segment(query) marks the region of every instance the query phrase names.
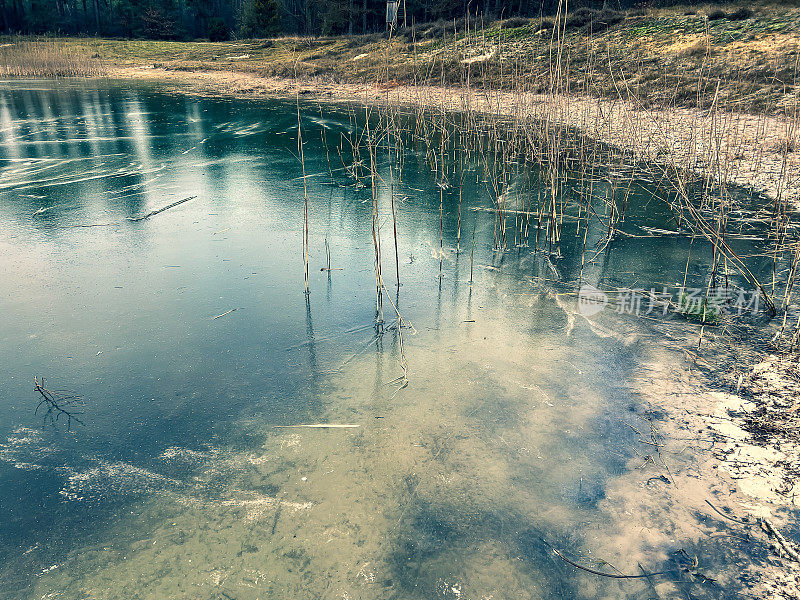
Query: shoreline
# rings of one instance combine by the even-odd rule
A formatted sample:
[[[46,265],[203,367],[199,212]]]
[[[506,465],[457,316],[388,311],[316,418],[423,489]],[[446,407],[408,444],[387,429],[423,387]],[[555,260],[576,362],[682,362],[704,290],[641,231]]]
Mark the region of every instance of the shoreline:
[[[112,67],[106,77],[130,81],[145,81],[177,86],[175,92],[204,96],[248,99],[293,98],[323,102],[399,105],[453,111],[470,111],[507,118],[525,118],[574,129],[592,139],[627,152],[637,161],[646,161],[713,179],[718,184],[745,188],[762,197],[791,208],[800,207],[800,130],[797,119],[732,112],[713,112],[687,108],[653,109],[641,108],[626,100],[608,100],[584,96],[551,95],[429,86],[408,86],[392,82],[382,85],[362,83],[337,83],[314,79],[263,77],[237,71],[173,70],[157,67]]]
[[[664,492],[673,509],[702,516],[708,539],[738,538],[751,545],[750,556],[762,555],[745,566],[744,576],[751,582],[745,597],[755,600],[775,600],[800,597],[800,564],[796,560],[798,545],[790,539],[797,533],[795,528],[797,471],[793,464],[800,448],[792,429],[797,423],[795,415],[785,415],[786,406],[794,403],[798,388],[796,381],[798,365],[796,356],[763,349],[741,356],[736,348],[718,339],[703,354],[713,362],[684,350],[686,360],[672,364],[662,359],[643,365],[635,388],[647,403],[665,416],[657,421],[658,429],[650,443],[656,443],[655,452],[664,465],[676,465]],[[755,423],[766,413],[779,426],[759,428]],[[684,465],[677,459],[688,455],[688,463]],[[778,419],[779,410],[783,410],[783,419]]]

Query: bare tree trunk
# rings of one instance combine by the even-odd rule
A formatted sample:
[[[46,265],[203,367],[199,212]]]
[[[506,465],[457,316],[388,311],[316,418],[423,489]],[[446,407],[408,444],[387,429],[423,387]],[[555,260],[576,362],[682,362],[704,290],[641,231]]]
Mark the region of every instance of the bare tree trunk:
[[[94,7],[95,23],[96,31],[99,35],[100,31],[100,17],[99,0],[94,0]]]
[[[15,15],[16,24],[18,30],[22,30],[25,16],[24,10],[24,6],[21,0],[15,0],[15,5],[14,3],[15,11],[14,9]]]
[[[365,34],[367,33],[367,0],[363,0],[362,11],[362,33]]]
[[[78,16],[78,0],[71,0],[67,5],[67,9],[69,14],[70,20],[70,28],[75,35],[80,32],[80,26]]]
[[[2,26],[2,31],[6,32],[9,31],[9,27],[8,18],[6,12],[6,5],[5,0],[0,0],[0,23]]]
[[[354,4],[353,0],[349,0],[348,25],[348,35],[353,35],[354,8]]]

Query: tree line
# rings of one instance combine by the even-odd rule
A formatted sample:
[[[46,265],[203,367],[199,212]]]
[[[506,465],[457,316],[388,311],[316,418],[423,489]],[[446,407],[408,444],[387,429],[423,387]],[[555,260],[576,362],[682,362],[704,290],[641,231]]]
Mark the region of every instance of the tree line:
[[[385,30],[386,0],[0,0],[0,30],[7,33],[81,35],[158,39],[193,39],[202,38],[218,41],[234,37],[247,38],[270,37],[282,34],[327,35],[374,33]],[[459,19],[467,13],[488,18],[531,17],[555,14],[559,0],[398,0],[398,19],[401,26],[434,21]],[[569,8],[626,9],[642,5],[642,0],[574,0],[569,2]],[[673,0],[652,0],[663,5]]]

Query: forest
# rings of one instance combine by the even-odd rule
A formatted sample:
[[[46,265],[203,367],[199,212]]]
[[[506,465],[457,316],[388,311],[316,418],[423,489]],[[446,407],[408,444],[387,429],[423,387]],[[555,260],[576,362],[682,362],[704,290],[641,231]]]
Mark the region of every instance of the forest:
[[[0,0],[0,29],[5,33],[103,36],[107,37],[179,40],[206,39],[217,41],[239,38],[263,38],[285,34],[314,35],[364,34],[386,31],[386,1],[380,0]],[[434,21],[458,19],[468,13],[489,18],[527,17],[554,14],[558,7],[558,0],[400,0],[398,7],[398,27]],[[632,9],[654,5],[637,0],[577,0],[569,3],[569,9],[588,8]],[[676,0],[655,0],[656,5],[674,4]]]

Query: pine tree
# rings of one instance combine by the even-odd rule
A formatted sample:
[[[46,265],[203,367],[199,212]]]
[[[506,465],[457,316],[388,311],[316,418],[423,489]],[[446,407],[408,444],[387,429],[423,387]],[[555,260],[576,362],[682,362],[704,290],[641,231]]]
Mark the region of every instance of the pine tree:
[[[250,0],[244,9],[241,20],[240,29],[242,36],[254,38],[265,37],[274,37],[281,33],[280,20],[280,7],[277,0]]]

